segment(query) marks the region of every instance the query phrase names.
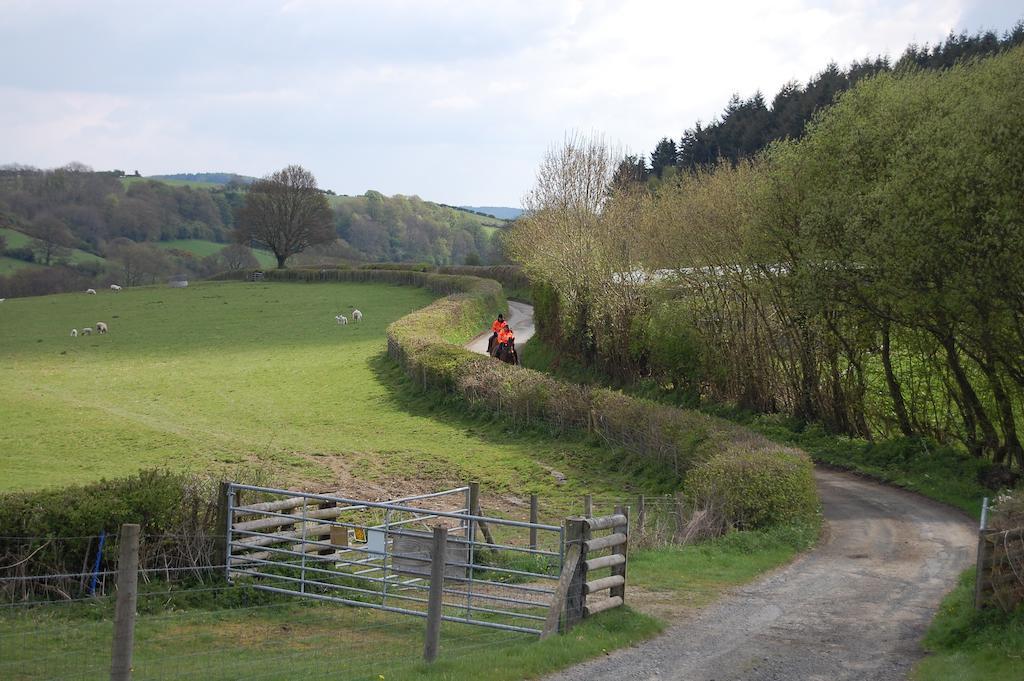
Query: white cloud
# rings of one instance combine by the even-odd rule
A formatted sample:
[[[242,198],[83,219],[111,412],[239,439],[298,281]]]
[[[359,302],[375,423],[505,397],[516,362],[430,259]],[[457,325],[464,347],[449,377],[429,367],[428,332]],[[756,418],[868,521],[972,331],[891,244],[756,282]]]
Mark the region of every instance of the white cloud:
[[[88,7],[48,2],[8,4],[0,24],[0,59],[25,65],[0,73],[0,148],[9,160],[48,166],[78,159],[97,167],[139,168],[145,173],[218,169],[261,175],[294,161],[312,168],[323,185],[348,194],[372,188],[453,202],[484,204],[516,203],[532,182],[534,168],[547,146],[571,129],[598,130],[635,151],[648,152],[662,135],[677,137],[690,125],[716,116],[734,91],[746,96],[760,89],[768,98],[789,79],[805,81],[829,64],[886,54],[896,57],[909,42],[934,42],[961,25],[978,1],[791,0],[705,3],[644,0],[623,3],[606,0],[467,4],[456,0],[356,2],[255,0],[231,5],[184,2],[154,10],[127,2]]]

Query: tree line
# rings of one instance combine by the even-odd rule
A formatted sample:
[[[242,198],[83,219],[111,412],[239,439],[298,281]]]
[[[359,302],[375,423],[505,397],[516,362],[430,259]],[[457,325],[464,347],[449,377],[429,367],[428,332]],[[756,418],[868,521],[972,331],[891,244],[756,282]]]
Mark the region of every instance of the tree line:
[[[527,201],[529,212],[510,233],[508,249],[538,285],[535,296],[539,332],[564,351],[623,379],[647,381],[684,402],[714,401],[824,424],[830,431],[863,437],[926,436],[945,443],[957,442],[974,455],[1024,470],[1020,430],[1024,413],[1024,125],[1018,105],[1024,100],[1024,46],[994,56],[939,69],[884,70],[862,79],[808,125],[801,138],[774,142],[750,160],[723,159],[658,183],[623,182],[621,164],[601,138],[572,138],[545,159]]]
[[[863,79],[882,73],[899,73],[911,70],[945,70],[960,61],[994,55],[1024,43],[1024,22],[1020,22],[1000,37],[994,31],[952,34],[933,46],[910,45],[894,63],[885,57],[856,61],[844,70],[832,62],[804,86],[794,81],[785,84],[769,103],[760,91],[745,100],[735,93],[718,119],[704,125],[699,122],[685,131],[679,140],[666,137],[659,141],[647,159],[642,156],[631,155],[622,160],[618,173],[624,179],[659,181],[667,172],[672,175],[678,172],[712,168],[724,160],[734,164],[741,159],[750,158],[775,141],[800,138],[816,112],[830,105],[837,95],[853,87]]]
[[[251,253],[243,259],[241,247],[262,247],[279,255],[279,265],[333,265],[358,261],[424,262],[435,265],[494,263],[501,260],[500,241],[495,238],[495,220],[424,201],[417,197],[386,197],[374,190],[358,197],[339,197],[318,187],[310,173],[306,185],[318,205],[313,239],[282,240],[254,238],[253,234],[260,211],[253,208],[279,185],[283,171],[253,182],[232,181],[225,185],[196,188],[134,177],[126,179],[122,171],[97,172],[79,163],[49,171],[19,165],[0,168],[0,226],[20,231],[32,239],[27,246],[0,245],[0,253],[12,258],[73,271],[57,273],[19,270],[0,283],[0,289],[13,296],[69,290],[98,279],[119,277],[122,285],[154,280],[173,271],[202,276],[242,261],[256,266]],[[199,258],[187,252],[157,248],[154,242],[194,238],[237,246],[215,257]],[[75,248],[110,260],[108,267],[71,256]],[[287,230],[281,213],[274,229]]]

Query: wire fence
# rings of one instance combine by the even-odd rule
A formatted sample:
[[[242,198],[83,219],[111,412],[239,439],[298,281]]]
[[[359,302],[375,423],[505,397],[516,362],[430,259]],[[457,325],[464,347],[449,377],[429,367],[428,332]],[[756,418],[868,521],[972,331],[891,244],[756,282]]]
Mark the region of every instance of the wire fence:
[[[381,679],[419,678],[425,672],[423,618],[254,588],[257,582],[283,584],[298,571],[320,582],[316,569],[338,570],[338,547],[331,543],[331,527],[346,527],[350,550],[358,548],[371,529],[394,522],[395,537],[408,530],[418,536],[424,509],[390,510],[382,506],[362,509],[359,521],[337,515],[315,521],[322,533],[273,546],[284,559],[276,568],[258,562],[268,558],[250,555],[242,563],[211,560],[212,552],[199,560],[177,563],[171,557],[184,555],[177,543],[198,546],[195,536],[153,533],[141,536],[137,554],[147,557],[134,572],[136,584],[132,679]],[[514,631],[462,624],[469,613],[484,622],[525,622],[527,631],[540,628],[554,583],[537,575],[557,578],[557,568],[536,569],[535,560],[551,562],[559,552],[558,532],[531,537],[531,525],[543,526],[538,517],[605,516],[620,506],[629,507],[630,549],[682,543],[700,536],[709,511],[689,507],[681,496],[597,494],[576,498],[536,499],[504,509],[501,523],[491,522],[491,537],[473,535],[474,551],[496,553],[502,547],[517,549],[518,560],[507,563],[453,558],[456,570],[471,571],[476,577],[471,601],[467,574],[445,575],[440,657],[450,678],[486,678],[486,665],[496,653],[533,645],[537,638]],[[0,565],[0,680],[110,679],[123,538],[116,532],[76,537],[0,537],[7,563]],[[361,575],[371,579],[343,582],[346,587],[388,586],[388,602],[410,610],[424,611],[429,590],[425,579],[398,585],[421,576],[370,561],[378,572]],[[52,560],[43,556],[62,542],[82,552],[61,564],[77,563],[79,571],[46,572]],[[200,544],[209,547],[229,544],[229,534],[219,535],[206,528]],[[467,541],[470,525],[456,518],[451,529],[454,542]],[[468,517],[472,504],[462,500],[463,488],[458,489],[454,516]],[[276,518],[277,511],[239,516],[240,522]],[[234,536],[235,540],[259,540],[260,529]],[[290,512],[311,512],[314,506],[304,503]],[[251,507],[265,500],[252,495],[245,502]],[[241,571],[258,571],[258,577],[242,576]],[[338,586],[332,576],[327,596]],[[392,549],[391,561],[404,557]],[[234,572],[234,584],[227,582],[228,571]],[[318,555],[329,548],[330,559]]]

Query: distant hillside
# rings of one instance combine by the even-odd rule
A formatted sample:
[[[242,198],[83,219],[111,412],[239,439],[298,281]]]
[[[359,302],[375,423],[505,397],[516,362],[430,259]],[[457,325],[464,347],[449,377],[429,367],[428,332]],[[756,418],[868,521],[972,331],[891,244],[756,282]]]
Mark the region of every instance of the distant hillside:
[[[486,206],[482,207],[470,206],[459,206],[459,208],[475,212],[493,216],[500,219],[507,220],[516,220],[523,212],[520,208],[506,207],[492,207]]]
[[[158,175],[146,176],[147,179],[195,184],[226,185],[233,182],[237,184],[250,184],[258,178],[231,173],[218,172],[216,173],[184,173],[164,175]]]

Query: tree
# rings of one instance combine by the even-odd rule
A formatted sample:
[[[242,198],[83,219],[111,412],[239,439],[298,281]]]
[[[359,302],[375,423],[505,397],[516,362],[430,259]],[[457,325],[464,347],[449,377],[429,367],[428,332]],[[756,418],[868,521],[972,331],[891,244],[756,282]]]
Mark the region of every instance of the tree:
[[[227,270],[232,271],[243,269],[253,269],[259,267],[259,262],[254,255],[249,247],[241,244],[231,244],[222,249],[218,255]]]
[[[326,196],[318,189],[315,177],[301,166],[291,165],[250,185],[234,231],[234,238],[237,243],[263,245],[275,254],[279,268],[283,269],[287,258],[304,250],[312,245],[331,242],[336,238],[331,211]]]
[[[29,235],[33,237],[31,244],[33,249],[37,254],[37,260],[49,267],[54,260],[58,260],[68,257],[70,253],[69,246],[73,243],[73,238],[65,223],[51,215],[42,215],[33,222],[28,231]]]
[[[676,145],[674,141],[664,137],[657,145],[654,151],[651,155],[651,172],[657,176],[661,177],[665,169],[676,165],[678,158]]]
[[[107,258],[119,266],[120,280],[123,286],[135,286],[147,283],[156,283],[157,279],[168,272],[171,264],[167,254],[154,246],[146,243],[137,243],[125,238],[118,238],[110,242],[107,251]]]

